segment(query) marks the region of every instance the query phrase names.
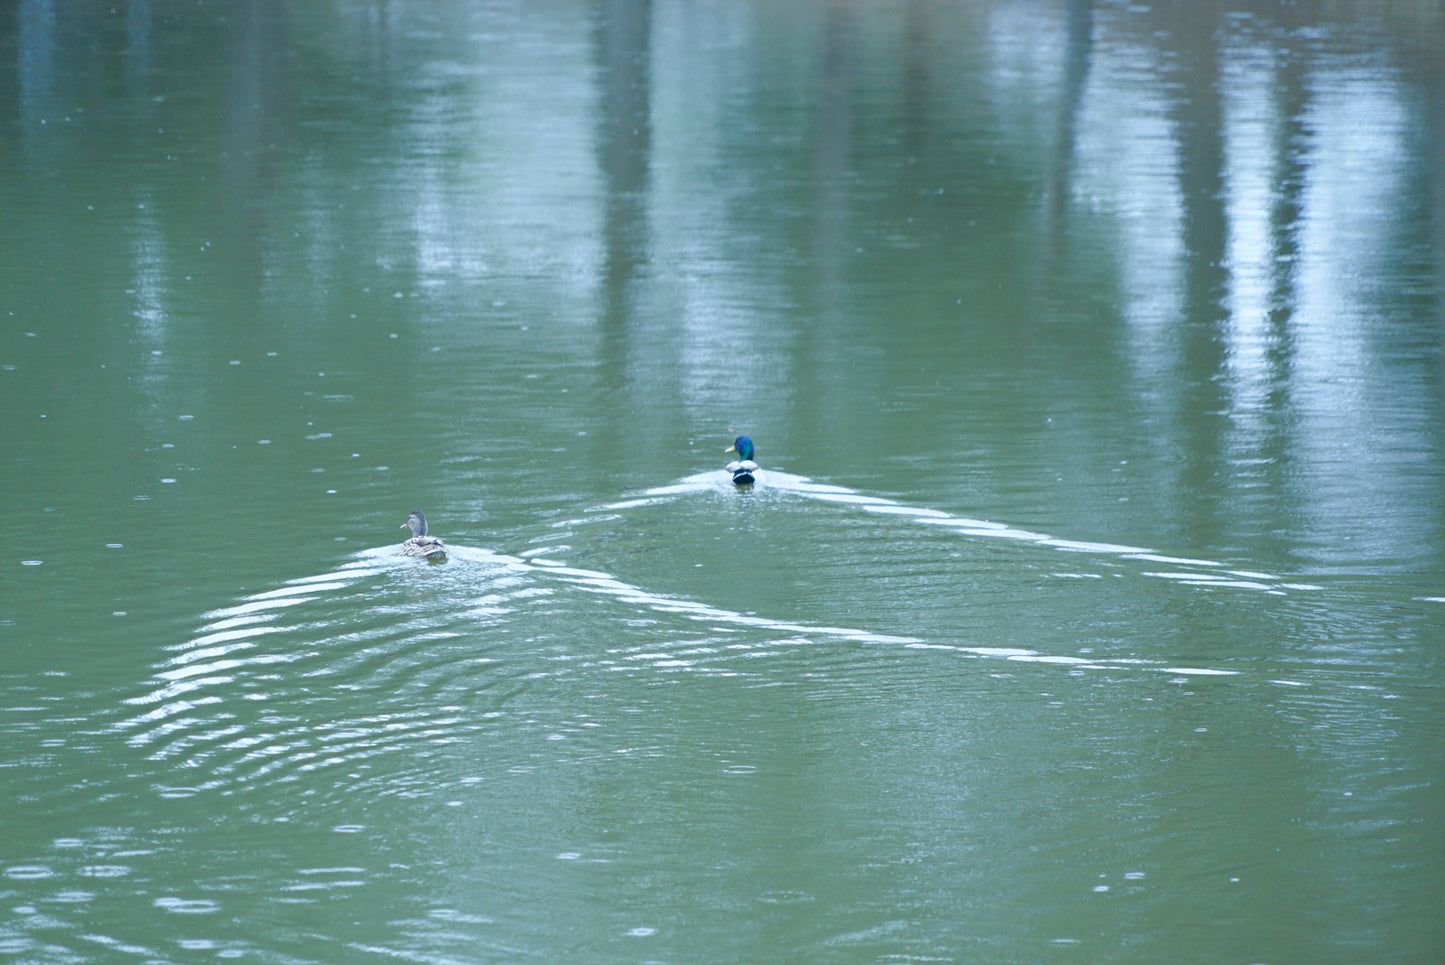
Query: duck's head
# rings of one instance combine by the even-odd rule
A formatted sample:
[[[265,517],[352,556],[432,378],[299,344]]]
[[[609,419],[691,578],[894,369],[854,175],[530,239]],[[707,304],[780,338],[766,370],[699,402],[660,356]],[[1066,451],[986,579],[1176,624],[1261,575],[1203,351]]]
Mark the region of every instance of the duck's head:
[[[754,446],[752,440],[746,436],[739,436],[731,447],[724,451],[737,453],[740,461],[752,460],[754,457]]]
[[[418,510],[414,510],[409,515],[408,520],[399,527],[403,529],[410,529],[414,537],[418,537],[427,535],[427,522],[423,513]]]

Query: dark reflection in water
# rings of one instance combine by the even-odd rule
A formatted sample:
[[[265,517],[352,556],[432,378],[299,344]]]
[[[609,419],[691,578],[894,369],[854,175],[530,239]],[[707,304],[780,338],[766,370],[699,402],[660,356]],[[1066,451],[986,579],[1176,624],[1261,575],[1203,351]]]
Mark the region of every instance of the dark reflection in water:
[[[1438,3],[687,2],[79,4],[23,0],[0,11],[0,481],[11,523],[0,567],[0,783],[11,797],[0,839],[0,950],[28,961],[240,955],[261,960],[918,961],[1082,955],[1093,961],[1353,959],[1426,959],[1440,947],[1442,666],[1445,602],[1445,23]],[[456,551],[444,567],[413,566],[383,546],[417,505]],[[740,492],[722,474],[725,445],[743,431],[758,441],[759,484]]]
[[[638,301],[639,273],[648,256],[647,206],[651,149],[650,65],[651,3],[644,0],[606,4],[598,23],[599,87],[602,100],[598,114],[597,152],[599,166],[604,178],[605,202],[603,230],[603,363],[615,379],[623,373],[629,330],[628,322]]]

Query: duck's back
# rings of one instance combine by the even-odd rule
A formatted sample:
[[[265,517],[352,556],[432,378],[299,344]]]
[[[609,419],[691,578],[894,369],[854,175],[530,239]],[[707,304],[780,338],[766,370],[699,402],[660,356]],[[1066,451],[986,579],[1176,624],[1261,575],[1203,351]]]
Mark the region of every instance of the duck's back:
[[[437,537],[427,536],[416,536],[405,541],[402,545],[401,551],[402,555],[421,558],[432,558],[445,557],[446,553],[445,544],[443,540]]]

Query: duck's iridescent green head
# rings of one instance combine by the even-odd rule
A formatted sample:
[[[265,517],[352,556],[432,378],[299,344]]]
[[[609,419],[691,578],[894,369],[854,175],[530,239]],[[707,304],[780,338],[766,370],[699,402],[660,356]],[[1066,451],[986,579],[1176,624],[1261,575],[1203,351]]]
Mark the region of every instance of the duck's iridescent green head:
[[[427,535],[427,523],[424,514],[420,511],[412,511],[409,515],[407,522],[403,523],[399,528],[411,530],[414,537],[418,537]]]
[[[754,446],[752,440],[746,436],[738,436],[732,447],[725,451],[737,453],[740,461],[754,460]]]

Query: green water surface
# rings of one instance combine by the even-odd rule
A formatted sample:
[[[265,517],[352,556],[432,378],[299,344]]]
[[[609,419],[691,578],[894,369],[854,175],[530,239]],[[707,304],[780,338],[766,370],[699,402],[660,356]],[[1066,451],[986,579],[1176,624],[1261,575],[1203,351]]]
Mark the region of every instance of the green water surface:
[[[1445,944],[1445,94],[1445,18],[1438,3],[737,2],[20,3],[0,9],[0,495],[0,958],[21,962],[512,963],[1433,962]],[[440,566],[395,555],[413,507],[452,548]],[[739,491],[721,469],[739,433],[757,442],[758,483]]]

